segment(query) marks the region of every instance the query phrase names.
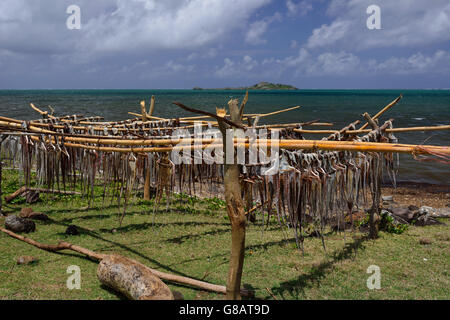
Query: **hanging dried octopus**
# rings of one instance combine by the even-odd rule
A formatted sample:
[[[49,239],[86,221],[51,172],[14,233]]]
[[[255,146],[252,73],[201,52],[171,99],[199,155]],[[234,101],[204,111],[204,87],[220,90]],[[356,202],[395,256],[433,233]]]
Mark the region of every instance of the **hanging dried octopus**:
[[[163,153],[160,159],[156,161],[157,171],[157,188],[154,209],[153,214],[154,212],[154,216],[158,210],[163,194],[164,192],[166,195],[166,211],[168,211],[171,203],[171,196],[173,184],[173,178],[174,164],[169,157],[169,153]]]

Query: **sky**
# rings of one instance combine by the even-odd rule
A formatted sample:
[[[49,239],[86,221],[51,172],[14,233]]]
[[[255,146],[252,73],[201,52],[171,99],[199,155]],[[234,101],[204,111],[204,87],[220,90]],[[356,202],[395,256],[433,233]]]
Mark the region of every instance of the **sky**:
[[[450,1],[444,0],[163,0],[0,0],[0,89],[190,89],[196,86],[207,88],[253,85],[261,81],[290,84],[302,89],[411,89],[450,88]],[[379,6],[379,20],[368,8],[373,5]],[[372,25],[375,21],[380,23],[380,29],[368,29],[368,20]],[[80,11],[69,10],[74,6]]]

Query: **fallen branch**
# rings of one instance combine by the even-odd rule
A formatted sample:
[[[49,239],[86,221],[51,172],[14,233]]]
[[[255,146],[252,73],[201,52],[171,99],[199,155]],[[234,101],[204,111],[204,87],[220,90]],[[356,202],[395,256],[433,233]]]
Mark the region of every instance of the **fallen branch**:
[[[31,191],[42,193],[49,193],[67,195],[81,195],[81,192],[69,191],[53,190],[49,189],[35,188],[29,188],[25,186],[23,186],[16,191],[12,194],[8,196],[5,196],[5,199],[6,203],[9,203],[16,198],[26,192]]]
[[[178,102],[174,102],[172,103],[187,111],[200,114],[206,115],[216,119],[218,121],[222,121],[231,126],[234,127],[242,129],[245,129],[242,125],[238,124],[223,117],[213,114],[209,112],[192,108],[186,106]]]
[[[134,260],[116,255],[112,255],[100,254],[85,248],[80,247],[66,242],[61,242],[57,245],[53,245],[43,244],[29,238],[17,234],[13,232],[0,227],[0,231],[3,232],[16,239],[27,243],[45,251],[54,252],[65,250],[71,250],[82,254],[92,259],[100,262],[98,273],[99,279],[102,283],[105,282],[109,287],[111,284],[111,277],[105,273],[106,265],[111,265],[114,263],[121,263],[124,269],[128,269],[131,265],[136,266],[145,272],[149,271],[158,278],[171,282],[191,286],[200,289],[219,293],[226,294],[226,287],[212,284],[186,277],[169,274],[153,269],[149,268]],[[241,288],[241,294],[244,296],[253,296],[253,292]],[[121,286],[118,284],[117,289]],[[122,293],[127,294],[121,291]]]

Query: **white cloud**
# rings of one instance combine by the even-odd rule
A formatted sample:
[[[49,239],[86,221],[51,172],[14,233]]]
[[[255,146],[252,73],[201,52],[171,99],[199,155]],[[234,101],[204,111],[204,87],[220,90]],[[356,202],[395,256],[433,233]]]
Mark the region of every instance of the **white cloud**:
[[[313,30],[312,36],[309,39],[307,45],[310,48],[318,47],[329,46],[339,41],[343,38],[348,35],[349,31],[351,28],[351,21],[344,20],[335,21],[329,25],[323,25],[319,28]]]
[[[77,52],[94,55],[101,53],[125,52],[136,54],[140,51],[175,49],[189,49],[198,48],[221,40],[233,31],[245,25],[252,14],[257,10],[270,2],[271,0],[164,0],[78,0],[76,4],[81,8],[82,30],[67,30],[66,25],[68,2],[62,1],[34,0],[1,0],[0,5],[0,42],[2,46],[16,52],[43,52],[60,54]]]
[[[361,70],[361,61],[357,56],[343,51],[335,53],[329,52],[323,53],[317,56],[313,55],[305,49],[301,48],[296,56],[292,56],[282,59],[270,58],[266,58],[259,62],[251,57],[246,55],[241,61],[234,61],[228,58],[224,59],[224,65],[216,70],[215,75],[220,78],[243,77],[277,78],[283,75],[288,76],[306,76],[310,77],[323,76],[344,76],[358,74]]]
[[[324,53],[318,56],[316,62],[311,65],[307,68],[307,73],[311,75],[327,75],[342,76],[354,74],[359,70],[360,63],[360,59],[353,54],[342,51],[335,53]]]
[[[95,50],[128,50],[137,48],[158,49],[174,49],[195,48],[218,40],[247,20],[251,13],[269,2],[269,0],[249,0],[245,1],[231,0],[216,0],[212,1],[196,0],[174,0],[170,1],[142,0],[117,0],[117,10],[111,14],[101,16],[90,21],[86,26],[88,35],[86,45],[94,45]]]
[[[236,62],[231,60],[230,58],[224,58],[224,65],[216,70],[215,75],[220,78],[243,77],[251,77],[253,73],[249,73],[249,71],[253,71],[259,65],[258,61],[254,60],[251,56],[247,55],[240,60]]]
[[[304,48],[301,48],[297,56],[289,57],[282,60],[277,60],[278,67],[282,68],[287,72],[297,75],[310,76],[322,76],[326,75],[333,76],[339,76],[355,74],[359,70],[360,64],[360,59],[355,55],[343,51],[339,52],[329,52],[323,53],[317,56],[314,56]]]
[[[308,48],[328,48],[341,49],[350,48],[358,50],[365,50],[373,48],[393,47],[419,47],[431,44],[441,44],[450,42],[450,2],[446,0],[425,1],[421,0],[378,0],[376,4],[381,7],[381,22],[382,30],[368,30],[366,26],[367,15],[366,10],[369,5],[373,4],[373,0],[353,0],[347,1],[335,0],[330,3],[326,13],[335,18],[332,22],[314,30],[308,41]]]
[[[392,57],[384,61],[380,62],[373,60],[370,61],[368,70],[375,73],[386,74],[398,74],[402,75],[415,74],[448,74],[450,71],[450,52],[439,50],[432,55],[425,55],[420,52],[414,54],[409,57]]]
[[[260,44],[266,43],[267,41],[268,40],[262,38],[271,24],[276,21],[281,21],[282,17],[280,13],[276,12],[272,17],[270,17],[257,21],[254,22],[250,25],[246,35],[245,40],[247,43],[255,45]]]
[[[307,15],[309,12],[313,10],[313,6],[311,0],[303,0],[297,3],[296,3],[292,0],[287,0],[286,5],[286,6],[288,10],[288,15],[290,16],[294,16],[298,15],[303,16]]]
[[[150,67],[148,71],[142,72],[142,68],[137,68],[136,72],[141,72],[141,79],[154,79],[172,77],[175,75],[186,75],[190,74],[195,70],[195,66],[188,64],[184,64],[170,60],[163,65],[156,67]],[[142,64],[141,62],[140,66],[145,67],[148,63]]]

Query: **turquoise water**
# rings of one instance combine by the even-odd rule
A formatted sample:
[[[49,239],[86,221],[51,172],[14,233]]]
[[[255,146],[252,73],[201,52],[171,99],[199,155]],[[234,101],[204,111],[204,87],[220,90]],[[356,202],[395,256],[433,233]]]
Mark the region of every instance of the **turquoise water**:
[[[368,111],[372,116],[402,93],[404,97],[398,104],[382,117],[382,121],[391,118],[395,118],[394,127],[450,125],[450,90],[300,90],[296,91],[251,91],[246,109],[247,113],[264,113],[292,106],[301,105],[300,109],[266,118],[264,123],[283,123],[302,122],[319,119],[324,122],[334,122],[334,128],[338,129],[357,119],[362,119],[361,114]],[[172,104],[175,100],[189,106],[213,112],[216,106],[225,106],[229,98],[243,98],[244,91],[203,90],[199,91],[189,90],[36,90],[18,91],[0,91],[0,115],[14,118],[30,120],[39,117],[29,106],[30,102],[42,107],[50,105],[55,109],[55,113],[61,115],[70,114],[99,115],[108,120],[121,120],[132,117],[127,112],[140,112],[140,100],[149,100],[152,94],[156,96],[156,103],[155,115],[163,117],[178,117],[192,115]],[[398,177],[399,181],[409,181],[435,183],[450,185],[450,167],[437,163],[419,163],[407,155],[401,155],[401,167]],[[443,145],[450,145],[450,131],[440,132],[417,132],[397,134],[400,143]],[[307,138],[318,138],[318,136],[306,135]]]

